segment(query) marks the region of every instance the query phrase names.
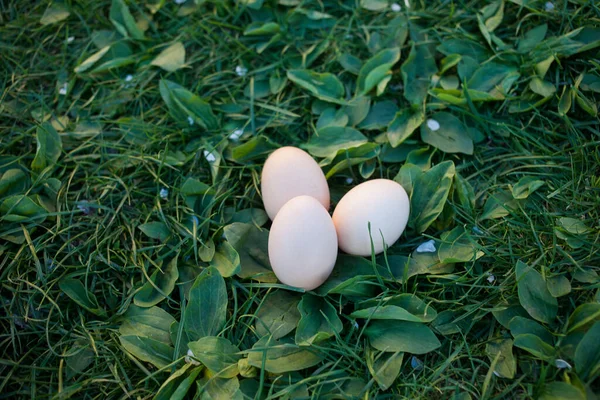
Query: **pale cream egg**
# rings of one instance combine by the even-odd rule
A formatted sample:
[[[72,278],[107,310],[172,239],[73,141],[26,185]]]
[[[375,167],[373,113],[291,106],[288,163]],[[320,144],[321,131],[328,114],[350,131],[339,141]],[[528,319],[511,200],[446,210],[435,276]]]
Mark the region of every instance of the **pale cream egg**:
[[[282,283],[307,290],[312,290],[318,287],[328,278],[331,273],[337,258],[338,248],[336,229],[328,212],[319,201],[310,196],[298,196],[289,201],[282,207],[274,220],[269,234],[268,251],[270,263],[277,277]]]
[[[281,208],[290,200],[298,196],[305,195],[313,197],[328,211],[330,203],[330,195],[328,185],[322,170],[314,159],[307,153],[300,149],[293,147],[283,147],[273,152],[266,161],[262,171],[261,182],[261,189],[264,206],[269,217],[273,220]]]
[[[337,232],[339,248],[350,255],[371,256],[371,238],[375,254],[383,252],[384,248],[392,245],[399,239],[407,224],[410,211],[410,202],[407,194],[403,187],[394,181],[385,179],[375,179],[358,185],[345,194],[335,208],[332,218]]]

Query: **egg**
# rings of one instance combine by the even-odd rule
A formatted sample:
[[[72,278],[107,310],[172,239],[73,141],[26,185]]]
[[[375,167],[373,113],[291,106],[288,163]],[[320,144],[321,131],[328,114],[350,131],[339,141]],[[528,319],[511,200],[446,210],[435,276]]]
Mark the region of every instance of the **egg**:
[[[331,273],[337,258],[338,244],[336,230],[332,220],[328,212],[318,200],[310,196],[298,196],[289,201],[282,207],[274,220],[269,234],[268,247],[268,253],[271,266],[277,277],[282,283],[307,290],[312,290],[324,283]]]
[[[337,231],[339,247],[346,253],[354,255],[367,256],[371,255],[371,237],[375,254],[383,252],[384,248],[392,245],[399,239],[407,224],[410,211],[410,203],[407,193],[401,185],[391,180],[383,179],[375,179],[356,186],[343,196],[335,208],[332,219]]]
[[[290,200],[297,196],[306,195],[313,197],[318,200],[323,207],[328,211],[330,203],[330,194],[326,179],[320,167],[310,155],[302,150],[294,147],[283,147],[273,152],[266,161],[262,171],[261,182],[261,189],[264,206],[269,218],[273,220],[281,208]]]

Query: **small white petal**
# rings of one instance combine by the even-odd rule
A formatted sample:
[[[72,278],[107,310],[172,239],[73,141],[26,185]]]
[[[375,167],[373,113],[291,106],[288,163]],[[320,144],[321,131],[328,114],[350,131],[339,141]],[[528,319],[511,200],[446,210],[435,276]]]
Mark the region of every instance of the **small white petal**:
[[[133,75],[129,74],[127,76],[126,74],[125,81],[128,82],[129,82],[133,80]]]
[[[571,369],[572,369],[572,366],[566,361],[562,359],[556,359],[555,362],[555,366],[560,369],[566,369],[564,368]]]
[[[67,38],[67,43],[72,43],[75,39],[75,37],[73,36]]]
[[[345,37],[345,39],[353,39],[353,35],[351,34],[346,34]]]
[[[242,136],[244,132],[243,129],[236,129],[229,135],[229,139],[233,140],[237,140]]]
[[[400,4],[396,3],[393,3],[391,6],[391,10],[395,12],[399,12],[401,11],[401,7]]]
[[[162,199],[166,199],[167,198],[169,193],[168,189],[164,188],[162,188],[159,193],[159,195]]]
[[[416,252],[419,253],[423,253],[427,252],[428,253],[432,253],[436,252],[435,244],[435,240],[430,240],[423,243],[417,247]]]
[[[351,177],[347,178],[346,178],[345,182],[347,183],[345,184],[352,184],[353,182],[353,178],[349,178]]]
[[[69,84],[65,83],[64,84],[59,90],[59,94],[62,95],[66,95],[68,91],[68,85]]]
[[[244,76],[248,73],[248,69],[242,66],[237,66],[235,70],[236,74],[239,76]]]
[[[355,329],[358,329],[359,327],[359,325],[357,321],[354,321],[353,325]]]
[[[490,273],[487,279],[487,280],[489,283],[493,283],[495,280],[496,279],[494,275]]]
[[[188,0],[174,0],[175,3],[179,5],[180,5],[186,2]]]
[[[190,350],[188,350],[187,354],[185,357],[185,361],[186,363],[190,363],[195,366],[200,365],[200,362],[196,361],[190,357],[194,357],[194,353]]]
[[[211,152],[206,150],[205,149],[203,153],[204,155],[204,156],[209,163],[215,162],[216,160],[216,156]]]
[[[433,119],[428,119],[427,121],[427,125],[430,130],[435,131],[436,131],[440,129],[440,125],[439,122]]]
[[[194,125],[194,121],[192,117],[190,115],[189,117],[188,115],[187,120],[190,126]]]
[[[404,0],[405,5],[407,8],[410,7],[410,4],[409,0]]]
[[[499,373],[495,371],[493,371],[493,374],[498,377],[501,377]]]
[[[545,3],[545,10],[548,12],[553,11],[555,7],[553,3],[549,1]]]

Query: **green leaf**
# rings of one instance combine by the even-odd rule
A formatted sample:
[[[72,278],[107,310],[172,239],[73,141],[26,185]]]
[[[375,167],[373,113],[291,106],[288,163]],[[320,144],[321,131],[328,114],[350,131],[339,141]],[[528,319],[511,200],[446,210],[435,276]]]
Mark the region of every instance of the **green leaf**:
[[[411,211],[409,221],[409,225],[419,233],[424,232],[437,218],[441,213],[445,205],[450,189],[455,172],[455,167],[453,161],[444,161],[418,176],[414,184],[411,196]]]
[[[132,305],[129,308],[119,329],[119,333],[124,336],[131,335],[150,338],[164,343],[169,345],[172,344],[171,340],[170,329],[175,320],[169,313],[158,307],[143,308]]]
[[[398,106],[392,101],[385,100],[374,104],[369,111],[366,117],[358,126],[359,129],[366,130],[377,130],[388,126],[394,119],[398,110]]]
[[[531,80],[529,84],[529,88],[535,93],[540,95],[544,97],[548,97],[553,95],[556,91],[556,87],[551,83],[543,80],[538,77],[534,76]]]
[[[168,379],[161,385],[153,400],[183,400],[199,374],[203,369],[203,367],[199,367],[193,368],[192,364],[184,364],[182,367],[170,375]],[[191,372],[187,372],[191,369]]]
[[[399,111],[395,116],[393,120],[389,125],[387,131],[387,137],[391,146],[396,147],[409,138],[412,134],[425,120],[425,116],[421,108],[415,110],[410,108]]]
[[[578,374],[583,380],[591,382],[600,375],[600,322],[596,322],[586,333],[576,349],[574,361],[575,361],[575,367]]]
[[[270,334],[275,340],[285,336],[296,328],[301,316],[298,310],[298,306],[300,299],[299,295],[281,290],[278,290],[269,294],[264,301],[256,314],[257,318],[255,324],[257,334],[262,337]]]
[[[298,305],[298,310],[300,311],[301,317],[296,330],[295,340],[296,344],[303,346],[309,346],[327,339],[340,333],[343,327],[342,323],[338,316],[336,309],[323,298],[309,294],[305,294]]]
[[[553,362],[556,356],[556,352],[554,348],[545,342],[537,336],[532,334],[522,334],[516,336],[514,340],[514,345],[530,353],[536,357],[540,359],[544,360],[548,362]]]
[[[175,287],[179,275],[177,267],[177,257],[175,256],[166,266],[162,272],[158,267],[150,277],[150,278],[134,296],[134,304],[140,307],[150,307],[156,305],[168,296],[169,296]]]
[[[400,58],[400,48],[396,47],[394,48],[386,49],[381,51],[367,61],[360,70],[357,81],[357,90],[360,95],[364,95],[377,86],[382,80],[391,75],[391,71],[390,71],[394,64],[398,62]]]
[[[48,212],[47,210],[36,203],[30,197],[23,195],[14,195],[5,198],[0,205],[0,213],[3,221],[14,222],[21,222],[35,219],[37,223],[42,223],[45,219]]]
[[[402,364],[404,353],[400,352],[391,353],[387,352],[376,352],[369,349],[366,353],[366,361],[369,371],[382,390],[387,390],[399,376]]]
[[[400,169],[394,180],[402,186],[410,197],[412,197],[412,193],[416,182],[423,173],[422,168],[413,164],[405,163]]]
[[[362,61],[358,58],[352,55],[344,53],[339,56],[338,61],[345,70],[353,74],[358,75],[362,66]]]
[[[262,135],[253,138],[243,144],[236,146],[231,149],[231,159],[238,163],[244,164],[257,159],[262,158],[277,148],[278,146],[267,137]]]
[[[369,112],[370,108],[371,101],[368,96],[360,96],[353,99],[343,108],[344,112],[348,117],[348,124],[353,127],[354,127],[365,119]]]
[[[547,279],[547,287],[550,293],[554,297],[561,297],[566,295],[571,292],[571,285],[568,279],[562,275],[557,276],[553,277]]]
[[[311,155],[318,157],[326,157],[334,155],[340,150],[352,148],[367,143],[368,139],[360,132],[354,128],[346,127],[340,127],[332,126],[321,129],[317,134],[313,134],[304,147]]]
[[[475,71],[467,83],[467,88],[473,91],[489,93],[492,97],[500,100],[505,98],[513,84],[517,81],[520,75],[517,67],[510,65],[493,62],[485,63]]]
[[[139,229],[148,237],[152,239],[160,240],[162,242],[166,241],[170,237],[171,233],[169,229],[165,223],[161,222],[150,222],[138,226],[138,230]]]
[[[441,235],[441,239],[438,245],[438,257],[442,263],[448,263],[467,262],[479,259],[485,253],[478,251],[478,247],[475,241],[463,226],[457,226],[449,232],[446,232]]]
[[[540,395],[539,400],[586,400],[586,395],[581,390],[576,387],[565,382],[561,382],[555,381],[556,382],[551,382],[545,385]]]
[[[242,357],[239,348],[235,346],[227,339],[218,337],[207,336],[196,341],[188,343],[188,346],[193,353],[193,357],[197,359],[210,370],[218,374],[222,378],[232,378],[238,375],[238,362]]]
[[[530,176],[527,176],[520,179],[516,185],[512,187],[512,194],[515,199],[525,199],[538,189],[546,183],[542,180],[538,180],[534,177]]]
[[[240,384],[237,377],[229,378],[231,379],[204,376],[202,379],[197,381],[198,393],[201,393],[200,400],[242,400],[243,398],[240,391]],[[256,4],[257,0],[237,0],[241,2],[252,3]],[[261,5],[263,0],[262,0],[258,0]]]
[[[486,354],[492,363],[498,356],[498,360],[495,365],[494,372],[497,376],[510,379],[514,378],[516,371],[516,359],[513,353],[513,341],[509,339],[502,339],[489,342],[486,345]]]
[[[411,294],[402,294],[385,298],[380,301],[375,299],[366,301],[359,304],[360,309],[349,315],[353,318],[378,319],[392,319],[416,322],[432,322],[437,316],[437,311],[415,295]]]
[[[513,337],[524,334],[532,334],[537,336],[549,345],[553,345],[554,341],[553,337],[548,330],[538,323],[530,319],[519,316],[515,316],[517,317],[512,318],[509,324],[509,328]]]
[[[597,106],[593,99],[587,98],[580,90],[576,90],[574,94],[577,104],[586,112],[593,117],[597,117],[598,112]]]
[[[324,110],[321,114],[318,120],[316,125],[317,131],[321,130],[328,127],[344,127],[348,125],[349,120],[348,116],[343,108],[338,110],[332,107],[331,107]]]
[[[177,71],[177,70],[182,68],[185,64],[185,48],[181,42],[176,42],[162,51],[152,60],[151,65],[159,67],[166,71],[171,72]]]
[[[225,226],[223,232],[229,243],[239,253],[241,270],[236,274],[243,279],[253,279],[260,282],[273,283],[278,282],[271,268],[268,253],[268,240],[269,232],[265,229],[259,229],[254,224],[236,223]]]
[[[419,317],[415,316],[403,308],[392,305],[386,305],[378,307],[370,307],[353,312],[349,317],[376,320],[398,320],[416,322],[424,322]]]
[[[441,344],[433,332],[425,325],[421,323],[391,320],[376,320],[369,323],[368,327],[365,329],[365,333],[373,347],[381,351],[392,352],[406,352],[416,354],[424,354],[439,348]]]
[[[527,53],[537,46],[541,42],[543,41],[546,35],[548,28],[547,24],[543,24],[535,27],[526,32],[522,39],[520,39],[518,44],[517,51],[520,53]]]
[[[13,169],[7,169],[4,173],[0,175],[0,197],[8,196],[17,194],[22,192],[26,190],[29,185],[29,180],[27,175],[20,169],[15,168]]]
[[[214,267],[209,267],[204,270],[196,279],[189,293],[189,300],[185,312],[184,328],[190,340],[194,341],[206,336],[215,336],[219,334],[225,323],[227,311],[227,294],[224,279]]]
[[[217,269],[222,277],[230,277],[240,272],[241,266],[239,255],[229,242],[223,241],[218,246],[213,258],[210,263],[211,266]]]
[[[273,35],[279,32],[280,28],[279,24],[272,22],[264,22],[266,23],[259,22],[255,22],[248,26],[244,31],[244,36],[254,36],[269,35]]]
[[[344,87],[337,77],[330,73],[318,73],[313,71],[296,69],[287,71],[287,78],[304,89],[308,90],[315,97],[324,101],[340,104],[344,104],[345,103],[342,98],[345,93]]]
[[[179,85],[173,82],[164,79],[160,81],[159,88],[161,96],[167,105],[172,116],[175,120],[184,125],[190,126],[190,119],[196,124],[200,125],[203,129],[212,130],[217,129],[219,125],[218,121],[212,111],[210,104]]]
[[[567,86],[563,86],[563,91],[559,100],[558,109],[558,114],[561,116],[565,116],[569,111],[572,105],[574,94],[573,89]]]
[[[492,311],[493,314],[496,319],[504,328],[509,329],[509,324],[511,320],[517,316],[528,317],[527,312],[519,305],[513,305],[509,306],[505,305],[501,305],[501,306]]]
[[[600,93],[600,76],[595,75],[590,73],[586,73],[583,78],[580,85],[580,89],[584,91],[592,91],[596,93]]]
[[[456,171],[454,178],[453,186],[455,195],[458,200],[459,204],[464,208],[470,211],[474,210],[475,206],[475,194],[472,185],[463,177]]]
[[[86,289],[86,287],[78,280],[74,278],[68,277],[59,281],[59,288],[71,299],[80,306],[94,314],[102,317],[106,316],[105,309],[101,308],[95,295]]]
[[[50,166],[54,166],[60,157],[62,149],[62,142],[58,133],[48,121],[38,126],[36,138],[37,146],[35,158],[32,162],[31,167],[34,171],[39,172]]]
[[[572,218],[566,217],[562,217],[558,219],[558,225],[569,233],[575,235],[584,235],[592,232],[593,230],[587,226],[586,226],[584,222],[579,219]]]
[[[382,11],[389,7],[389,5],[388,0],[360,0],[360,6],[365,9],[372,11]]]
[[[517,209],[520,201],[515,199],[510,192],[503,190],[490,195],[486,201],[480,220],[501,218],[510,214],[510,211],[513,211]]]
[[[48,25],[63,21],[69,17],[70,12],[64,8],[56,4],[54,4],[46,9],[40,21],[43,26]]]
[[[371,262],[362,257],[358,257],[341,254],[337,257],[336,263],[332,272],[326,282],[315,290],[319,295],[332,294],[339,294],[356,297],[372,297],[375,293],[375,288],[365,277],[377,275]]]
[[[123,0],[112,0],[112,3],[109,16],[110,20],[120,34],[126,37],[132,37],[135,39],[143,39],[144,35],[137,25],[128,7]]]
[[[438,112],[431,117],[426,123],[421,125],[421,137],[424,142],[433,146],[447,153],[456,153],[473,154],[473,142],[466,129],[460,120],[451,114],[446,112]]]
[[[255,343],[250,352],[248,358],[249,364],[258,368],[264,369],[268,372],[279,374],[292,371],[297,371],[311,367],[319,363],[324,357],[311,348],[294,345],[292,338],[283,338],[279,340],[272,339],[272,336],[265,336]]]
[[[145,337],[143,337],[132,335],[127,335],[125,336],[120,336],[119,339],[123,348],[141,361],[148,362],[161,369],[173,361],[173,348],[159,341]]]
[[[518,292],[519,300],[524,309],[535,319],[541,322],[547,323],[551,323],[557,315],[558,305],[556,298],[552,297],[547,288],[546,283],[540,274],[535,270],[519,260],[516,265],[515,269],[518,288]]]
[[[574,311],[569,318],[568,329],[567,333],[578,331],[587,330],[591,325],[600,320],[600,303],[586,303],[577,307]]]
[[[402,65],[401,69],[404,87],[404,96],[410,103],[417,106],[421,106],[426,97],[430,82],[431,76],[437,72],[437,68],[433,54],[428,45],[423,44],[419,45],[413,44],[408,57]]]

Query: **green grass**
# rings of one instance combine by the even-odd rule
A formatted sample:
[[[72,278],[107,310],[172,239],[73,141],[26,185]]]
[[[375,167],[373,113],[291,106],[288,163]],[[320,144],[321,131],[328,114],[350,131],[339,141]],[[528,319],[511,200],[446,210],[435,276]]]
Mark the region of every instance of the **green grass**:
[[[302,8],[331,15],[318,21],[269,0],[258,10],[230,1],[208,1],[182,17],[175,2],[162,0],[153,15],[146,2],[127,1],[134,19],[149,19],[144,39],[113,38],[131,50],[119,49],[127,64],[98,73],[75,73],[73,69],[105,45],[97,32],[116,30],[110,19],[111,1],[65,1],[69,17],[46,26],[39,23],[50,2],[0,1],[0,398],[152,398],[169,375],[186,363],[180,356],[161,370],[124,350],[119,329],[137,293],[154,271],[176,255],[179,276],[174,290],[156,305],[180,321],[192,282],[208,265],[203,256],[209,243],[221,244],[225,225],[243,218],[235,211],[263,208],[259,191],[261,166],[272,148],[285,145],[301,146],[315,139],[319,104],[308,91],[288,80],[278,93],[261,93],[261,84],[273,76],[285,77],[288,70],[302,67],[302,53],[309,70],[337,75],[350,99],[355,93],[356,76],[339,63],[341,55],[350,54],[365,62],[382,48],[400,46],[400,60],[391,67],[391,80],[380,97],[370,90],[371,101],[391,100],[402,110],[410,109],[401,68],[408,58],[412,44],[438,46],[454,39],[478,41],[487,57],[481,65],[494,61],[514,66],[519,75],[502,97],[485,103],[468,96],[462,105],[435,98],[431,89],[423,104],[412,105],[430,118],[441,109],[457,117],[462,125],[477,129],[483,136],[470,154],[428,150],[433,166],[451,160],[473,189],[474,210],[459,198],[455,184],[439,218],[422,233],[410,228],[378,263],[382,267],[357,284],[368,296],[330,294],[325,297],[344,325],[341,331],[310,347],[325,354],[322,362],[296,373],[281,375],[259,370],[255,378],[238,377],[246,396],[252,384],[261,398],[279,398],[294,392],[297,398],[393,398],[464,399],[537,398],[559,387],[555,382],[566,382],[589,399],[600,392],[599,372],[586,371],[569,342],[570,316],[583,303],[600,309],[600,126],[597,114],[600,68],[598,29],[588,32],[586,49],[576,42],[551,42],[548,38],[600,24],[600,7],[592,1],[555,1],[553,11],[542,1],[504,2],[504,17],[491,34],[507,46],[486,43],[476,20],[486,1],[415,1],[399,13],[361,9],[359,0],[298,1]],[[406,351],[398,377],[388,390],[382,390],[369,372],[366,359],[371,349],[364,320],[350,318],[358,302],[403,293],[414,294],[439,313],[428,325],[442,346],[418,357],[423,367]],[[513,346],[517,370],[511,379],[493,375],[494,358],[486,349],[498,339],[517,340],[515,331],[500,323],[498,313],[508,305],[523,304],[523,279],[517,280],[515,268],[519,260],[533,267],[545,281],[562,275],[571,284],[569,293],[557,298],[557,314],[543,324],[553,335],[551,358]],[[228,302],[226,323],[219,335],[239,347],[245,357],[259,338],[257,314],[277,285],[234,276],[225,278]],[[466,244],[483,255],[436,271],[431,268],[407,279],[386,272],[386,267],[397,270],[423,241],[437,238],[456,227],[465,227]],[[390,163],[383,151],[386,127],[360,131],[371,141],[382,144],[364,162],[342,170],[328,179],[334,202],[366,177],[396,178],[410,150],[427,147],[417,130],[400,147],[405,155]],[[181,119],[167,107],[158,87],[162,77],[207,100],[218,120],[215,129],[204,130]],[[481,219],[492,195],[512,188],[527,175],[544,183],[521,202],[512,201],[498,218]],[[543,100],[528,88],[541,54],[555,57],[543,80],[557,91],[526,111],[515,113],[522,100]],[[171,73],[149,64],[162,49],[179,40],[185,45],[185,66]],[[269,39],[242,34],[253,21],[280,23],[283,37],[258,55],[255,46]],[[47,167],[32,167],[45,121],[55,126],[63,149],[44,155]],[[24,194],[45,208],[17,221],[9,217],[15,210],[4,201],[12,194]],[[210,206],[191,201],[181,188],[190,177],[213,189]],[[516,51],[525,33],[542,24],[548,25],[546,39],[530,51]],[[237,128],[245,129],[239,144],[266,137],[257,149],[232,154],[237,143],[227,138]],[[149,222],[162,222],[170,237],[166,241],[149,238],[138,227]],[[563,217],[574,218],[589,228],[585,233],[568,233],[560,224]],[[205,149],[223,155],[216,178],[204,156]],[[402,15],[405,32],[386,40],[392,18]],[[64,288],[67,277],[78,279],[84,288],[81,299]],[[24,172],[19,180],[4,190],[11,168]],[[213,373],[201,372],[197,378],[200,390]],[[554,359],[565,359],[574,369],[557,369]],[[433,53],[438,69],[444,56],[438,49]],[[249,69],[246,77],[235,74],[237,65]],[[567,103],[563,90],[580,97]],[[580,333],[594,338],[590,323]],[[598,339],[588,352],[600,352]],[[318,55],[313,48],[329,40]],[[338,161],[354,156],[343,150]],[[225,385],[214,377],[208,385]],[[532,288],[548,292],[544,284]],[[445,75],[457,75],[455,66]],[[66,81],[67,94],[59,93]]]

